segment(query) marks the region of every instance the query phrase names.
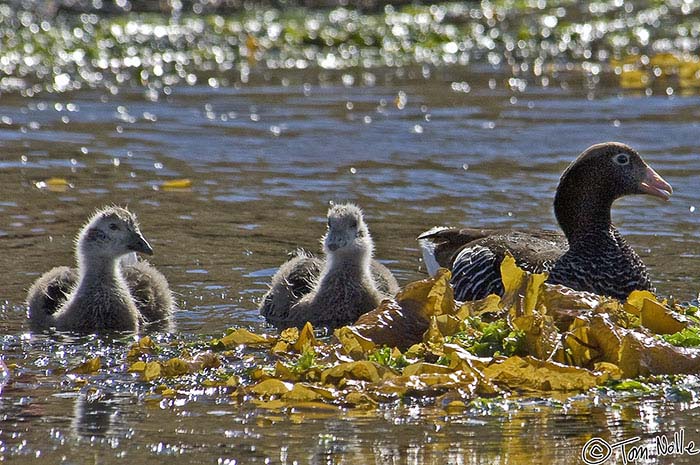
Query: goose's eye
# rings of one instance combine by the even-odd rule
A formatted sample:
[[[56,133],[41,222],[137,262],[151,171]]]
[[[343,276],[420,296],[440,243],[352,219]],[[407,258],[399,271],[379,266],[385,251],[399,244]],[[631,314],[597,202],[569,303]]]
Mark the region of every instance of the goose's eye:
[[[119,228],[119,226],[117,224],[113,223],[112,222],[109,226],[110,229],[113,230],[118,230]]]
[[[613,157],[613,161],[617,164],[623,166],[629,164],[630,160],[630,159],[629,155],[622,153],[620,153]]]

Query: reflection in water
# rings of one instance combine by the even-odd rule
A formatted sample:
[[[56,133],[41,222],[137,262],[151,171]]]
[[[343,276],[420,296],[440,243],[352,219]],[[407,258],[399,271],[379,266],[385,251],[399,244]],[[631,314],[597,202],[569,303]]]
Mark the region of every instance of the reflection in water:
[[[90,388],[81,391],[75,400],[74,411],[72,422],[72,429],[75,434],[81,437],[90,438],[96,437],[103,438],[114,433],[115,428],[123,429],[114,396],[112,394],[100,389]]]

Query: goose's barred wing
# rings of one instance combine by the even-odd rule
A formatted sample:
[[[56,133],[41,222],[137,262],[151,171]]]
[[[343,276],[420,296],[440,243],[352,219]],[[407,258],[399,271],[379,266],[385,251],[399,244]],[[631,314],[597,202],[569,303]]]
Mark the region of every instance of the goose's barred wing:
[[[561,235],[544,231],[532,234],[516,231],[510,231],[503,234],[496,234],[472,242],[463,247],[457,254],[451,266],[452,274],[452,283],[456,299],[464,301],[481,299],[491,294],[502,295],[504,291],[500,271],[501,263],[507,254],[512,254],[519,266],[528,271],[536,273],[549,270],[553,264],[566,250],[567,244],[565,238]]]

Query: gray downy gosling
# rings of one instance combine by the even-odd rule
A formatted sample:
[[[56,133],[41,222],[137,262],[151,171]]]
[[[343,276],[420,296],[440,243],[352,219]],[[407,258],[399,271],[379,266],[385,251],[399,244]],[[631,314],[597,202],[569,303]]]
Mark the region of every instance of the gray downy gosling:
[[[126,209],[118,207],[107,207],[96,212],[81,230],[76,241],[77,268],[56,267],[42,275],[30,288],[27,299],[30,322],[33,330],[43,330],[54,327],[58,330],[85,333],[108,331],[137,331],[146,325],[151,329],[171,329],[171,320],[174,307],[172,295],[165,277],[149,263],[136,258],[136,252],[151,255],[153,250],[141,233],[135,216]]]
[[[373,259],[374,245],[360,208],[352,204],[342,204],[331,207],[328,213],[328,230],[322,241],[325,261],[301,251],[293,258],[281,266],[272,279],[270,288],[259,309],[268,322],[280,329],[291,327],[302,327],[308,320],[316,327],[325,327],[333,329],[355,322],[359,316],[377,307],[381,301],[394,295],[399,289],[398,283],[392,274],[385,266]]]

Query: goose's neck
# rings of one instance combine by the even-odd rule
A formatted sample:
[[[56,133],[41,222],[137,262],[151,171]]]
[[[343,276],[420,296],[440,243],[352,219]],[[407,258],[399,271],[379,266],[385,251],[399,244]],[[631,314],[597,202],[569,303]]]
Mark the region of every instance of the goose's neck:
[[[370,270],[372,255],[370,249],[358,254],[349,255],[329,254],[321,276],[321,280],[342,274],[350,278],[359,278],[371,276]]]
[[[569,243],[575,242],[580,236],[587,235],[594,232],[607,235],[612,227],[611,218],[611,208],[615,199],[610,193],[594,190],[590,184],[565,179],[561,182],[556,194],[554,202],[554,210],[556,218]]]
[[[78,259],[80,280],[75,290],[59,312],[57,319],[57,327],[67,330],[92,331],[112,330],[119,331],[137,331],[139,327],[139,314],[130,293],[125,279],[122,275],[118,259],[107,259],[103,257],[88,257],[80,253]]]
[[[78,267],[80,275],[80,280],[81,284],[108,286],[118,285],[121,287],[123,280],[119,259],[115,258],[93,257],[88,258],[79,253],[78,260]]]

